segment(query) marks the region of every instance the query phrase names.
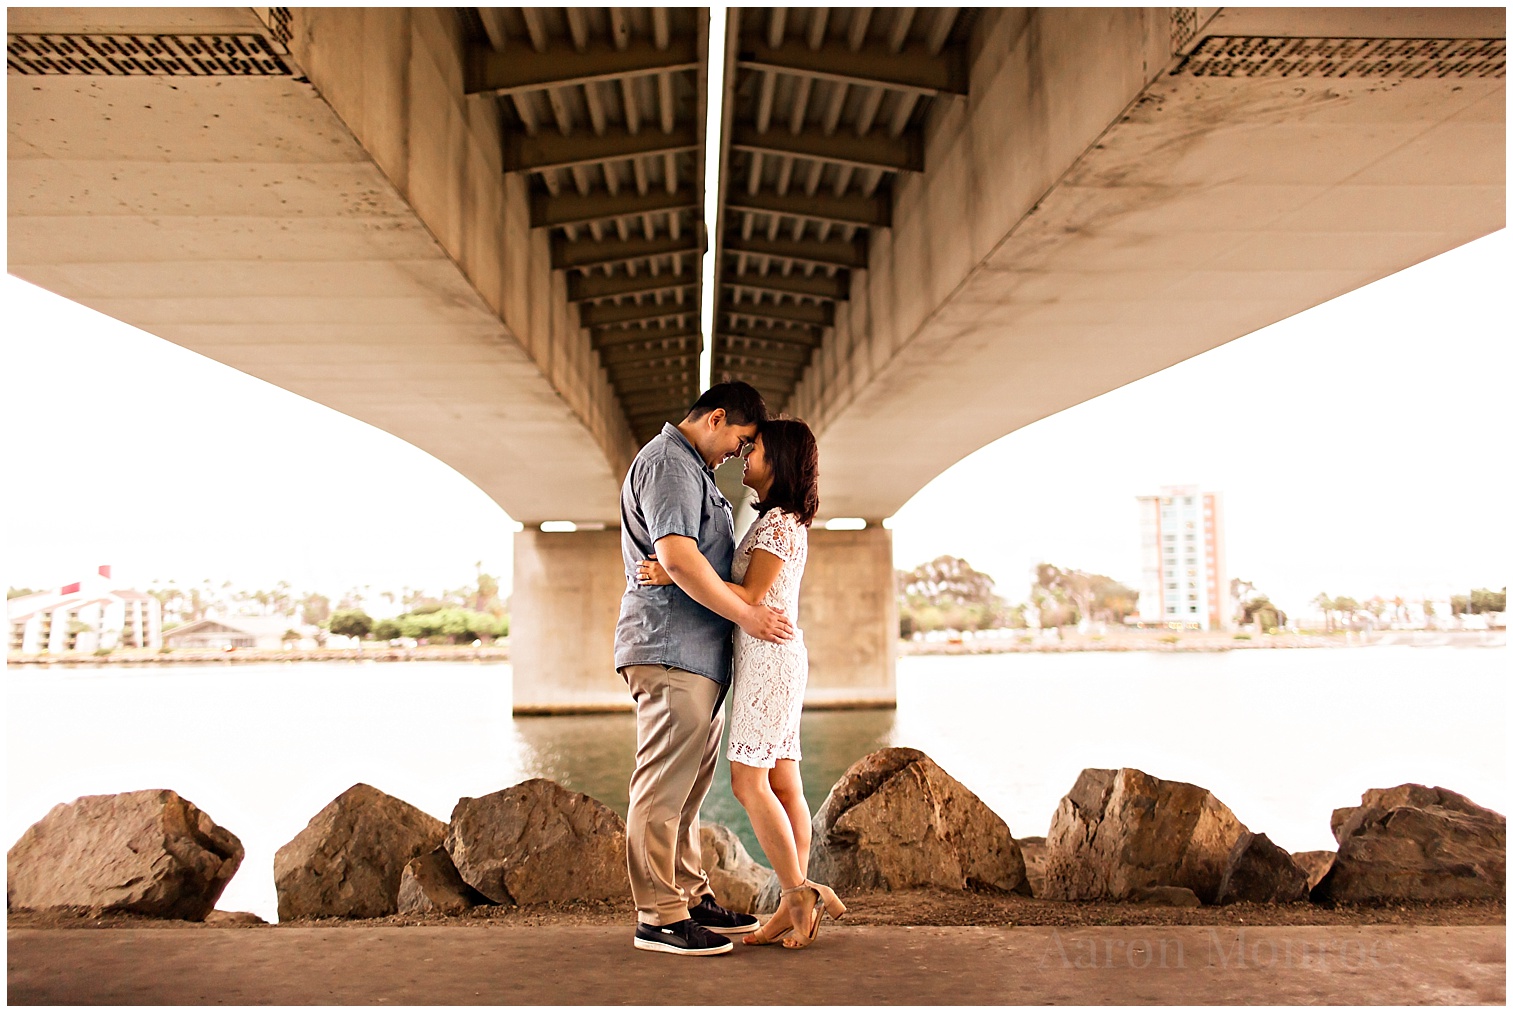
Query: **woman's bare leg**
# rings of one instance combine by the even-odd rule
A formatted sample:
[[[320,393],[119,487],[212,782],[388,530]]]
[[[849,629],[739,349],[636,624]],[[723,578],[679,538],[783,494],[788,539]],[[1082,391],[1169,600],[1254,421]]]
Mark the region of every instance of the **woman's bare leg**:
[[[746,811],[758,840],[782,887],[788,890],[804,882],[804,867],[807,862],[807,845],[804,850],[805,859],[801,860],[789,814],[770,783],[768,770],[731,761],[731,776],[733,792]]]
[[[799,765],[796,760],[777,760],[768,778],[772,791],[785,812],[796,852],[801,877],[806,879],[811,841],[811,814],[804,795]]]
[[[768,770],[731,761],[731,777],[733,793],[745,809],[760,844],[784,891],[798,887],[805,879],[804,869],[807,862],[807,832],[805,852],[798,851],[787,811],[770,784]],[[798,905],[803,909],[798,911],[785,892],[773,916],[756,932],[742,938],[747,943],[772,943],[800,924],[808,915],[812,902]]]

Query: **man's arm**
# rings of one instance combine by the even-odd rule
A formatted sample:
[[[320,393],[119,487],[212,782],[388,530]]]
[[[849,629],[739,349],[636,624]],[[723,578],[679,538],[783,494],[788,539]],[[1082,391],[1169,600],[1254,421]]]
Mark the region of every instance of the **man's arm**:
[[[761,605],[753,605],[743,600],[722,580],[699,550],[695,539],[680,535],[666,535],[655,542],[657,558],[675,584],[697,602],[738,625],[752,638],[775,642],[789,641],[793,635],[792,623],[783,613]]]

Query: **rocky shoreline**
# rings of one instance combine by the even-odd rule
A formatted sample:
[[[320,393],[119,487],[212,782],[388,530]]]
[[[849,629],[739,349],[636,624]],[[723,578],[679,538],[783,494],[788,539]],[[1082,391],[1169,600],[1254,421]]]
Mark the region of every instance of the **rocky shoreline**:
[[[978,797],[918,750],[894,746],[866,755],[845,771],[814,816],[810,875],[843,893],[858,920],[874,924],[1075,925],[1160,924],[1501,924],[1505,909],[1505,818],[1448,789],[1412,784],[1364,791],[1360,805],[1336,809],[1330,819],[1339,850],[1291,855],[1248,827],[1212,793],[1197,785],[1157,778],[1133,768],[1084,770],[1055,811],[1047,837],[1018,838]],[[274,866],[280,924],[521,924],[540,917],[556,923],[619,924],[631,916],[623,820],[599,801],[538,777],[478,798],[461,798],[446,824],[371,786],[356,784],[327,805],[276,855]],[[213,910],[245,854],[237,837],[171,790],[86,797],[56,806],[8,851],[8,910],[12,927],[108,927],[153,920],[239,927],[260,924],[255,916]],[[763,913],[776,907],[776,880],[725,827],[701,827],[706,869],[717,898],[733,909]]]
[[[1168,634],[1156,630],[1137,632],[1122,631],[1108,636],[1069,634],[1062,638],[1048,640],[1024,636],[1011,639],[971,639],[936,641],[900,640],[898,647],[899,656],[940,656],[997,654],[1106,652],[1217,653],[1241,650],[1350,649],[1375,646],[1466,647],[1506,648],[1506,631],[1443,631],[1421,635],[1417,631],[1356,634],[1297,634],[1255,635],[1229,632]]]
[[[229,665],[308,662],[401,662],[412,661],[507,662],[511,659],[508,641],[485,647],[460,647],[445,645],[404,648],[378,646],[361,649],[324,649],[309,651],[240,649],[233,651],[114,652],[104,655],[9,655],[6,665],[25,667],[168,667],[184,664],[225,664]]]

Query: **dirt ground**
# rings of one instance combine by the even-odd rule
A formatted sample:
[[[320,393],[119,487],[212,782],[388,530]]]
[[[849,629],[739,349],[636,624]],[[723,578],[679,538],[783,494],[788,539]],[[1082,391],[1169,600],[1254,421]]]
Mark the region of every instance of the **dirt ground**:
[[[1397,905],[1324,907],[1306,902],[1266,905],[1243,903],[1218,907],[1182,908],[1112,903],[1046,901],[1010,895],[917,890],[892,892],[881,891],[846,895],[848,925],[1012,927],[1016,926],[1081,927],[1116,926],[1469,926],[1506,925],[1506,900],[1409,903]],[[578,903],[530,907],[480,906],[461,916],[399,915],[376,919],[297,920],[272,926],[252,921],[219,921],[209,924],[162,920],[78,910],[71,912],[9,912],[8,929],[192,928],[277,929],[292,927],[346,928],[461,925],[540,926],[620,926],[632,924],[635,916],[623,903]]]
[[[8,1001],[13,1004],[264,1005],[612,1004],[689,1006],[1011,1004],[1093,1005],[1408,1004],[1504,1004],[1507,944],[1503,925],[1197,926],[1015,927],[829,924],[807,950],[736,945],[730,954],[694,960],[633,949],[629,926],[492,924],[485,919],[456,919],[441,925],[298,926],[232,931],[184,928],[186,923],[96,931],[12,927],[8,933]]]

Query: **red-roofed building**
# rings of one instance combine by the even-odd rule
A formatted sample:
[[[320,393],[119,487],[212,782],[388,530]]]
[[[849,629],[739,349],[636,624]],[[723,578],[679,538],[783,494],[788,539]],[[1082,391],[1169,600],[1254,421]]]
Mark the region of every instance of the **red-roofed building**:
[[[110,567],[102,567],[97,575],[50,590],[7,600],[9,652],[23,654],[89,653],[104,649],[131,648],[159,649],[162,644],[161,604],[154,597],[135,590],[111,588]]]

